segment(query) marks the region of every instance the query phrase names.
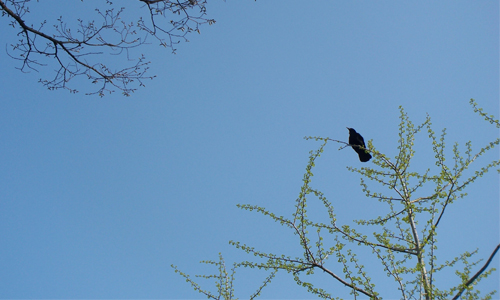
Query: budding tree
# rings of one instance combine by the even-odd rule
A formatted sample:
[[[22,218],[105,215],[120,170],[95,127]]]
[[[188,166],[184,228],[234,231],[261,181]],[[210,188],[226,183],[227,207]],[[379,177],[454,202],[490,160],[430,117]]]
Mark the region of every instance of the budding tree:
[[[96,5],[94,15],[78,14],[90,5],[83,1],[59,1],[56,5],[25,0],[0,0],[0,8],[2,16],[9,19],[9,24],[17,34],[17,41],[10,44],[7,50],[8,55],[19,61],[19,69],[24,72],[36,71],[45,66],[56,70],[49,78],[42,78],[38,81],[49,89],[66,89],[72,92],[77,92],[73,84],[75,77],[82,77],[97,86],[88,93],[103,96],[106,92],[121,91],[124,95],[128,95],[154,76],[146,75],[149,63],[144,55],[132,50],[147,43],[158,44],[175,52],[175,44],[187,40],[186,35],[192,32],[200,32],[199,26],[206,23],[211,24],[216,22],[206,17],[206,0],[136,0],[127,5],[131,6],[126,10],[121,1],[114,2],[107,0]],[[44,16],[47,11],[57,14],[58,9],[76,12],[76,21],[69,21],[63,16],[56,19],[48,19],[36,20],[34,12]]]
[[[350,145],[346,142],[320,137],[305,138],[323,142],[318,149],[311,152],[293,214],[289,217],[280,216],[260,206],[248,204],[237,206],[245,210],[259,212],[289,229],[298,239],[297,247],[302,253],[302,257],[293,257],[286,253],[273,254],[236,241],[229,241],[232,245],[263,260],[240,262],[237,266],[272,270],[272,275],[279,270],[292,274],[296,283],[304,287],[311,293],[325,299],[339,299],[333,292],[338,293],[338,287],[345,287],[355,298],[362,297],[381,299],[388,291],[389,283],[384,282],[384,289],[374,283],[379,283],[365,266],[368,261],[379,260],[380,272],[385,274],[392,283],[393,291],[398,291],[401,299],[490,299],[496,291],[488,291],[482,296],[476,285],[489,276],[495,269],[488,267],[500,247],[496,246],[485,260],[473,261],[469,260],[478,251],[464,252],[454,257],[438,257],[436,250],[438,243],[437,237],[446,209],[466,197],[466,189],[487,172],[500,164],[500,160],[495,160],[475,168],[477,160],[500,143],[500,137],[488,142],[475,152],[470,141],[466,143],[462,154],[458,143],[453,144],[453,156],[447,160],[445,156],[445,128],[438,137],[434,131],[429,115],[420,125],[415,125],[400,106],[399,140],[396,155],[392,158],[376,149],[370,139],[367,149],[373,156],[372,164],[360,168],[348,167],[349,171],[361,174],[361,187],[367,198],[376,199],[385,212],[368,219],[355,220],[350,224],[340,224],[333,205],[324,194],[313,186],[313,170],[328,143],[335,142],[343,144],[342,149]],[[426,131],[434,160],[424,172],[417,172],[411,163],[415,153],[414,146],[415,136]],[[328,216],[327,222],[312,220],[308,215],[308,205],[313,201],[320,202]],[[333,281],[327,287],[317,287],[308,278],[317,271]],[[454,271],[457,276],[450,287],[438,281],[438,274],[448,269]],[[500,121],[486,114],[471,100],[474,110],[499,129]],[[371,254],[359,254],[363,248],[367,248]],[[180,274],[193,282],[185,273]],[[471,174],[467,170],[476,169]]]

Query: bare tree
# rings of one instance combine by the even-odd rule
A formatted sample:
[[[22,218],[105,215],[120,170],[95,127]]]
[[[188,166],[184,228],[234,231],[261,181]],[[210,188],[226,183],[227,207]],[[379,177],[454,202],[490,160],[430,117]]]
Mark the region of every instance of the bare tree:
[[[140,86],[144,86],[144,80],[155,78],[146,74],[149,64],[144,55],[131,50],[142,45],[156,41],[160,45],[170,49],[175,53],[175,45],[186,40],[187,33],[200,32],[199,26],[206,23],[213,24],[215,20],[206,18],[206,0],[171,0],[136,0],[137,7],[128,9],[134,13],[127,14],[125,8],[107,0],[94,10],[95,16],[78,16],[73,26],[61,17],[51,20],[42,20],[38,25],[34,24],[35,17],[32,11],[49,9],[45,3],[41,4],[37,1],[25,0],[0,0],[1,15],[10,19],[9,25],[17,31],[18,41],[7,46],[7,52],[9,56],[21,62],[19,68],[22,72],[37,71],[42,67],[55,65],[55,74],[38,81],[49,89],[66,89],[74,93],[79,92],[74,87],[74,77],[81,76],[97,86],[88,93],[102,96],[107,92],[111,93],[117,90],[128,96]],[[53,11],[69,4],[77,13],[82,6],[89,5],[82,0],[80,2],[72,1],[61,1],[57,7],[51,6],[49,10]],[[114,55],[111,59],[107,54]]]

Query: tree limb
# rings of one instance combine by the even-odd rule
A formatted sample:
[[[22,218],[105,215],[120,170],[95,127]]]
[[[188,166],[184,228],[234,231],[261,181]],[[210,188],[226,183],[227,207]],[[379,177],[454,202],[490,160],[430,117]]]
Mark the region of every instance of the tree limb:
[[[459,291],[452,299],[453,300],[455,300],[459,298],[465,289],[475,281],[486,269],[500,248],[500,244],[498,244],[483,267],[471,278],[466,282],[464,286],[461,287]]]
[[[340,282],[346,286],[347,286],[363,294],[364,294],[372,299],[377,299],[375,295],[371,294],[368,292],[351,284],[350,284],[338,276],[328,269],[318,264],[313,264],[313,266],[318,268],[322,270]]]
[[[107,7],[102,10],[96,8],[101,24],[91,19],[87,22],[77,18],[77,25],[72,28],[60,18],[52,22],[43,21],[39,27],[30,26],[28,0],[0,0],[0,9],[2,15],[12,19],[10,25],[18,31],[19,40],[10,46],[15,54],[7,53],[10,57],[22,61],[21,71],[32,70],[49,65],[42,60],[51,59],[56,64],[55,75],[52,79],[40,79],[39,81],[50,90],[65,89],[74,92],[79,92],[70,86],[71,79],[82,75],[92,82],[101,84],[96,91],[88,93],[103,96],[105,92],[112,92],[118,90],[127,95],[136,90],[135,86],[143,86],[144,79],[152,79],[156,76],[145,76],[149,63],[142,54],[137,54],[136,62],[130,63],[129,56],[131,49],[146,44],[147,37],[152,37],[158,40],[162,46],[173,49],[173,45],[186,40],[186,35],[194,31],[199,32],[199,26],[205,23],[214,24],[214,20],[205,18],[206,12],[206,0],[195,1],[163,0],[139,0],[135,3],[144,3],[142,9],[135,12],[136,19],[124,20],[123,8],[108,0],[102,1]],[[126,62],[116,62],[117,69],[111,66],[115,62],[108,62],[105,54],[119,54],[126,53]],[[150,20],[142,20],[143,11],[149,12]],[[164,21],[171,14],[171,20]],[[194,8],[199,8],[198,13]],[[100,49],[95,51],[90,49]]]

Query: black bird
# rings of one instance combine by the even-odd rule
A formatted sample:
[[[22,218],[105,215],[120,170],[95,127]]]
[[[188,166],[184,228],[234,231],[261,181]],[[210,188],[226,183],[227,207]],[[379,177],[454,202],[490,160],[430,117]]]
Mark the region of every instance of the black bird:
[[[365,143],[363,137],[352,128],[347,128],[349,131],[349,143],[354,150],[355,150],[358,155],[361,162],[365,162],[369,161],[372,157],[369,152],[365,150],[360,148],[359,146],[361,146],[366,149]]]

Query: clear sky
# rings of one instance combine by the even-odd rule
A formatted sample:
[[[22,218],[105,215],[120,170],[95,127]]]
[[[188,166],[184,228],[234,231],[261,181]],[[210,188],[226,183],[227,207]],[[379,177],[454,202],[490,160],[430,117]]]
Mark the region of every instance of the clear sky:
[[[253,258],[227,244],[233,239],[272,253],[299,254],[296,236],[259,214],[238,210],[236,203],[260,204],[280,215],[291,215],[310,151],[319,147],[318,142],[304,140],[303,136],[320,136],[347,141],[347,127],[353,127],[389,157],[396,155],[399,108],[401,104],[415,123],[423,122],[427,112],[432,118],[436,133],[446,126],[449,156],[455,140],[462,145],[471,139],[475,150],[498,136],[498,130],[473,113],[468,101],[474,97],[485,110],[499,116],[499,1],[237,1],[209,1],[208,16],[218,21],[189,36],[190,42],[179,44],[177,54],[151,44],[141,49],[152,62],[151,73],[158,77],[127,98],[118,93],[102,98],[49,90],[37,83],[39,73],[23,74],[14,68],[20,65],[5,54],[0,56],[2,72],[0,114],[0,298],[146,298],[181,299],[204,298],[172,271],[171,264],[192,275],[217,271],[197,263],[205,259],[216,259],[220,251],[229,263]],[[480,248],[476,258],[487,258],[499,241],[499,180],[497,172],[490,172],[469,189],[469,196],[449,209],[442,224],[438,256],[448,260],[463,252]],[[345,166],[363,167],[351,149],[338,150],[338,145],[330,144],[318,162],[315,183],[334,204],[339,218],[346,221],[369,215],[375,200],[364,197],[359,184],[359,176],[348,171]],[[263,291],[262,298],[315,298],[293,282],[290,275],[282,273]],[[245,299],[268,273],[241,269],[236,276],[237,296]],[[433,166],[429,140],[425,132],[417,139],[416,150],[422,157],[414,167],[419,171]],[[382,276],[376,280],[387,299],[398,296],[390,279]],[[4,47],[18,39],[2,17],[0,36]],[[498,272],[481,284],[483,291],[500,288]],[[324,288],[335,287],[333,294],[349,298],[349,291],[326,281]],[[69,13],[70,6],[51,5],[50,10],[57,16]],[[497,149],[478,161],[477,168],[498,157]],[[93,1],[77,2],[91,8]],[[210,282],[203,282],[202,286],[213,289]],[[82,91],[90,84],[81,81]],[[373,257],[366,264],[378,264]],[[457,282],[453,276],[444,281]]]

